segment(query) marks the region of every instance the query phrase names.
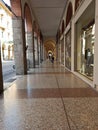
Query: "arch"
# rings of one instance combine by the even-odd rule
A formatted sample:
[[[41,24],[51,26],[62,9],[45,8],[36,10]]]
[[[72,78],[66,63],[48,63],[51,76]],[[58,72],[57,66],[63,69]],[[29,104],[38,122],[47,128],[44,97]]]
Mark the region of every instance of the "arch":
[[[34,52],[35,54],[34,50],[35,48],[33,40],[33,26],[32,15],[31,8],[29,7],[31,7],[27,1],[25,1],[22,7],[23,7],[23,8],[22,12],[23,10],[22,14],[24,19],[25,27],[25,43],[26,55],[27,69],[31,68],[35,66],[35,62],[34,59],[35,61]]]
[[[24,13],[25,23],[27,31],[27,32],[31,32],[32,30],[32,19],[30,10],[28,4],[26,3],[24,7],[24,11],[26,11]]]
[[[46,45],[47,43],[51,43],[55,48],[56,43],[55,40],[51,39],[46,40],[44,41],[44,45]]]
[[[62,22],[62,34],[64,31],[64,19]]]
[[[49,39],[45,41],[44,42],[44,46],[47,53],[47,55],[50,51],[53,55],[57,55],[55,53],[56,48],[56,44],[54,40],[50,39]]]
[[[20,16],[20,18],[22,14],[21,7],[21,0],[10,0],[12,10],[16,16]],[[13,16],[14,18],[14,15]]]
[[[66,27],[68,25],[71,19],[73,14],[72,3],[70,2],[68,6],[66,18]]]
[[[39,34],[40,30],[36,21],[34,19],[33,23],[34,29],[35,34],[36,33],[39,38],[40,34],[40,32]]]
[[[80,4],[82,0],[75,0],[75,11],[76,11]]]

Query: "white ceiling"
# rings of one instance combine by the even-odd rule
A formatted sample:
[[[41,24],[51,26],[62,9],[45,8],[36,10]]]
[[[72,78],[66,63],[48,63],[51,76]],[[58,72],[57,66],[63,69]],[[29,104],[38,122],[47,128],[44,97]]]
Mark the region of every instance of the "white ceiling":
[[[60,22],[65,6],[67,0],[31,0],[32,6],[34,12],[36,17],[37,17],[38,22],[42,32],[43,36],[50,37],[56,36],[57,30],[59,26]]]

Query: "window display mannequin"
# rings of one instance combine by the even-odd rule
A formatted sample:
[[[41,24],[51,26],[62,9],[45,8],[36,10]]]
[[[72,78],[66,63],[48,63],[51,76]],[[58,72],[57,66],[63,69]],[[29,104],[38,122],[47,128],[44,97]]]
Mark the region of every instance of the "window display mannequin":
[[[85,50],[85,54],[86,64],[88,64],[89,66],[90,62],[91,52],[89,48]]]
[[[87,75],[91,75],[92,71],[91,70],[91,64],[93,64],[93,56],[89,48],[85,50],[85,54],[86,64],[86,71]]]

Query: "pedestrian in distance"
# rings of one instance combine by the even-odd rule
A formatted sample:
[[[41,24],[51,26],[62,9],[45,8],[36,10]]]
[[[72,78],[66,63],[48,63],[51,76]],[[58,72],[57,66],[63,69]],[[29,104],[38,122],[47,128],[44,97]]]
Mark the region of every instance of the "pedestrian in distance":
[[[54,63],[54,57],[52,56],[51,62]]]

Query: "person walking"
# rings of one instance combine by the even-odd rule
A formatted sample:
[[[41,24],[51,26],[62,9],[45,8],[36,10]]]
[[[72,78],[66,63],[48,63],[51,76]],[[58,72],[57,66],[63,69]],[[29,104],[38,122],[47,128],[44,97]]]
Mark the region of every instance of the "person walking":
[[[54,56],[52,56],[52,63],[54,63]]]

